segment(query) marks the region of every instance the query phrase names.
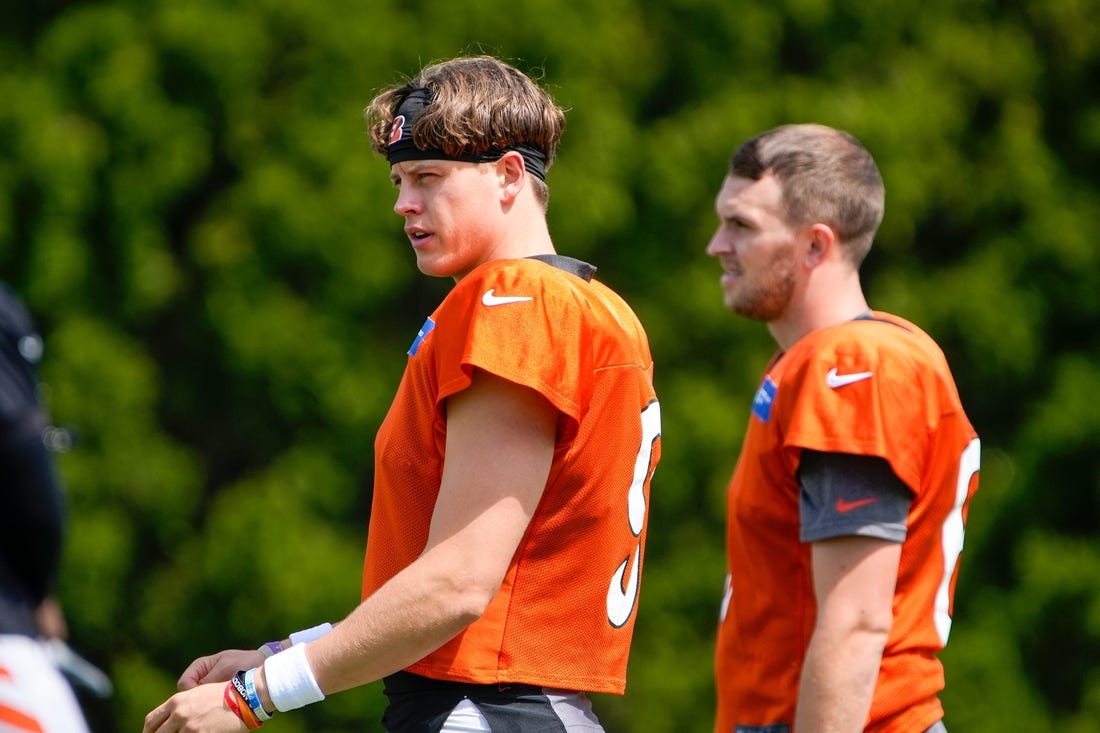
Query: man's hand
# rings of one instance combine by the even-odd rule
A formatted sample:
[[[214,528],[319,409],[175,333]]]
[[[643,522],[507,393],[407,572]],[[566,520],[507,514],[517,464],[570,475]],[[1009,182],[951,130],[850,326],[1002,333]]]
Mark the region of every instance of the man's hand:
[[[153,710],[146,716],[142,733],[176,733],[183,731],[210,733],[239,733],[247,730],[244,722],[228,709],[224,701],[225,684],[215,683],[198,686],[172,696],[164,703]]]
[[[201,657],[193,661],[186,669],[177,682],[178,690],[186,691],[202,684],[221,682],[228,682],[236,672],[261,666],[265,660],[263,654],[257,650],[225,650],[212,655]]]

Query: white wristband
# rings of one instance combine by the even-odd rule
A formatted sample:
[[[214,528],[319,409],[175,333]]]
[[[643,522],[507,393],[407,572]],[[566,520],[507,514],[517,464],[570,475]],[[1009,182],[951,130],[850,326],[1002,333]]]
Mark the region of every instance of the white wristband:
[[[313,627],[292,633],[288,636],[292,645],[296,645],[313,641],[321,637],[333,630],[333,624],[326,622]]]
[[[325,696],[316,681],[306,656],[306,644],[295,644],[289,649],[269,657],[264,663],[265,679],[269,696],[278,711],[285,712],[324,700]]]

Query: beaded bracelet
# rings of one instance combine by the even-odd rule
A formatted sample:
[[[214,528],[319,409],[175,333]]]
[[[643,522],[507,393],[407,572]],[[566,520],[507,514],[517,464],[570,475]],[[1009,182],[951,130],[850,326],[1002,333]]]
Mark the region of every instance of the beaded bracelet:
[[[255,729],[262,726],[263,722],[257,719],[237,689],[233,679],[226,686],[224,694],[224,700],[229,710],[241,720],[248,729]]]

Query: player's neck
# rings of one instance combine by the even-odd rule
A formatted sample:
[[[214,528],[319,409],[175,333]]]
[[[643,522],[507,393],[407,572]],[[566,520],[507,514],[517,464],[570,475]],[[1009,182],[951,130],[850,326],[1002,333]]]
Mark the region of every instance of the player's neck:
[[[858,273],[840,283],[834,283],[829,287],[810,288],[799,298],[794,299],[782,317],[768,324],[769,330],[782,350],[787,351],[798,341],[809,333],[855,319],[868,312],[869,307],[858,279]]]
[[[506,225],[502,231],[502,237],[496,252],[496,259],[516,259],[539,255],[556,253],[545,216],[540,209],[532,209],[530,205],[518,206],[506,216]]]

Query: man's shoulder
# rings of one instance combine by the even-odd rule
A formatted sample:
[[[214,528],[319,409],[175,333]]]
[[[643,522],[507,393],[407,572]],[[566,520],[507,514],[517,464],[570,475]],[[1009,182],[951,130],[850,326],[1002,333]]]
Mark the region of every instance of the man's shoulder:
[[[936,343],[920,328],[906,320],[883,313],[875,312],[866,316],[813,332],[799,342],[780,359],[772,374],[788,385],[797,383],[818,384],[827,392],[834,391],[839,387],[863,380],[881,386],[885,384],[918,386],[932,375],[950,375],[946,359]]]
[[[883,312],[873,311],[867,315],[814,332],[799,348],[800,356],[807,359],[820,358],[850,358],[862,361],[900,358],[908,360],[924,361],[930,357],[938,359],[942,357],[942,353],[933,339],[921,328],[908,320]]]
[[[591,280],[591,273],[595,269],[585,263],[567,258],[560,258],[565,265],[536,258],[520,258],[495,260],[481,264],[458,282],[448,295],[446,301],[465,302],[493,307],[519,302],[540,301],[559,307],[565,304],[561,301],[572,301],[577,299]]]

